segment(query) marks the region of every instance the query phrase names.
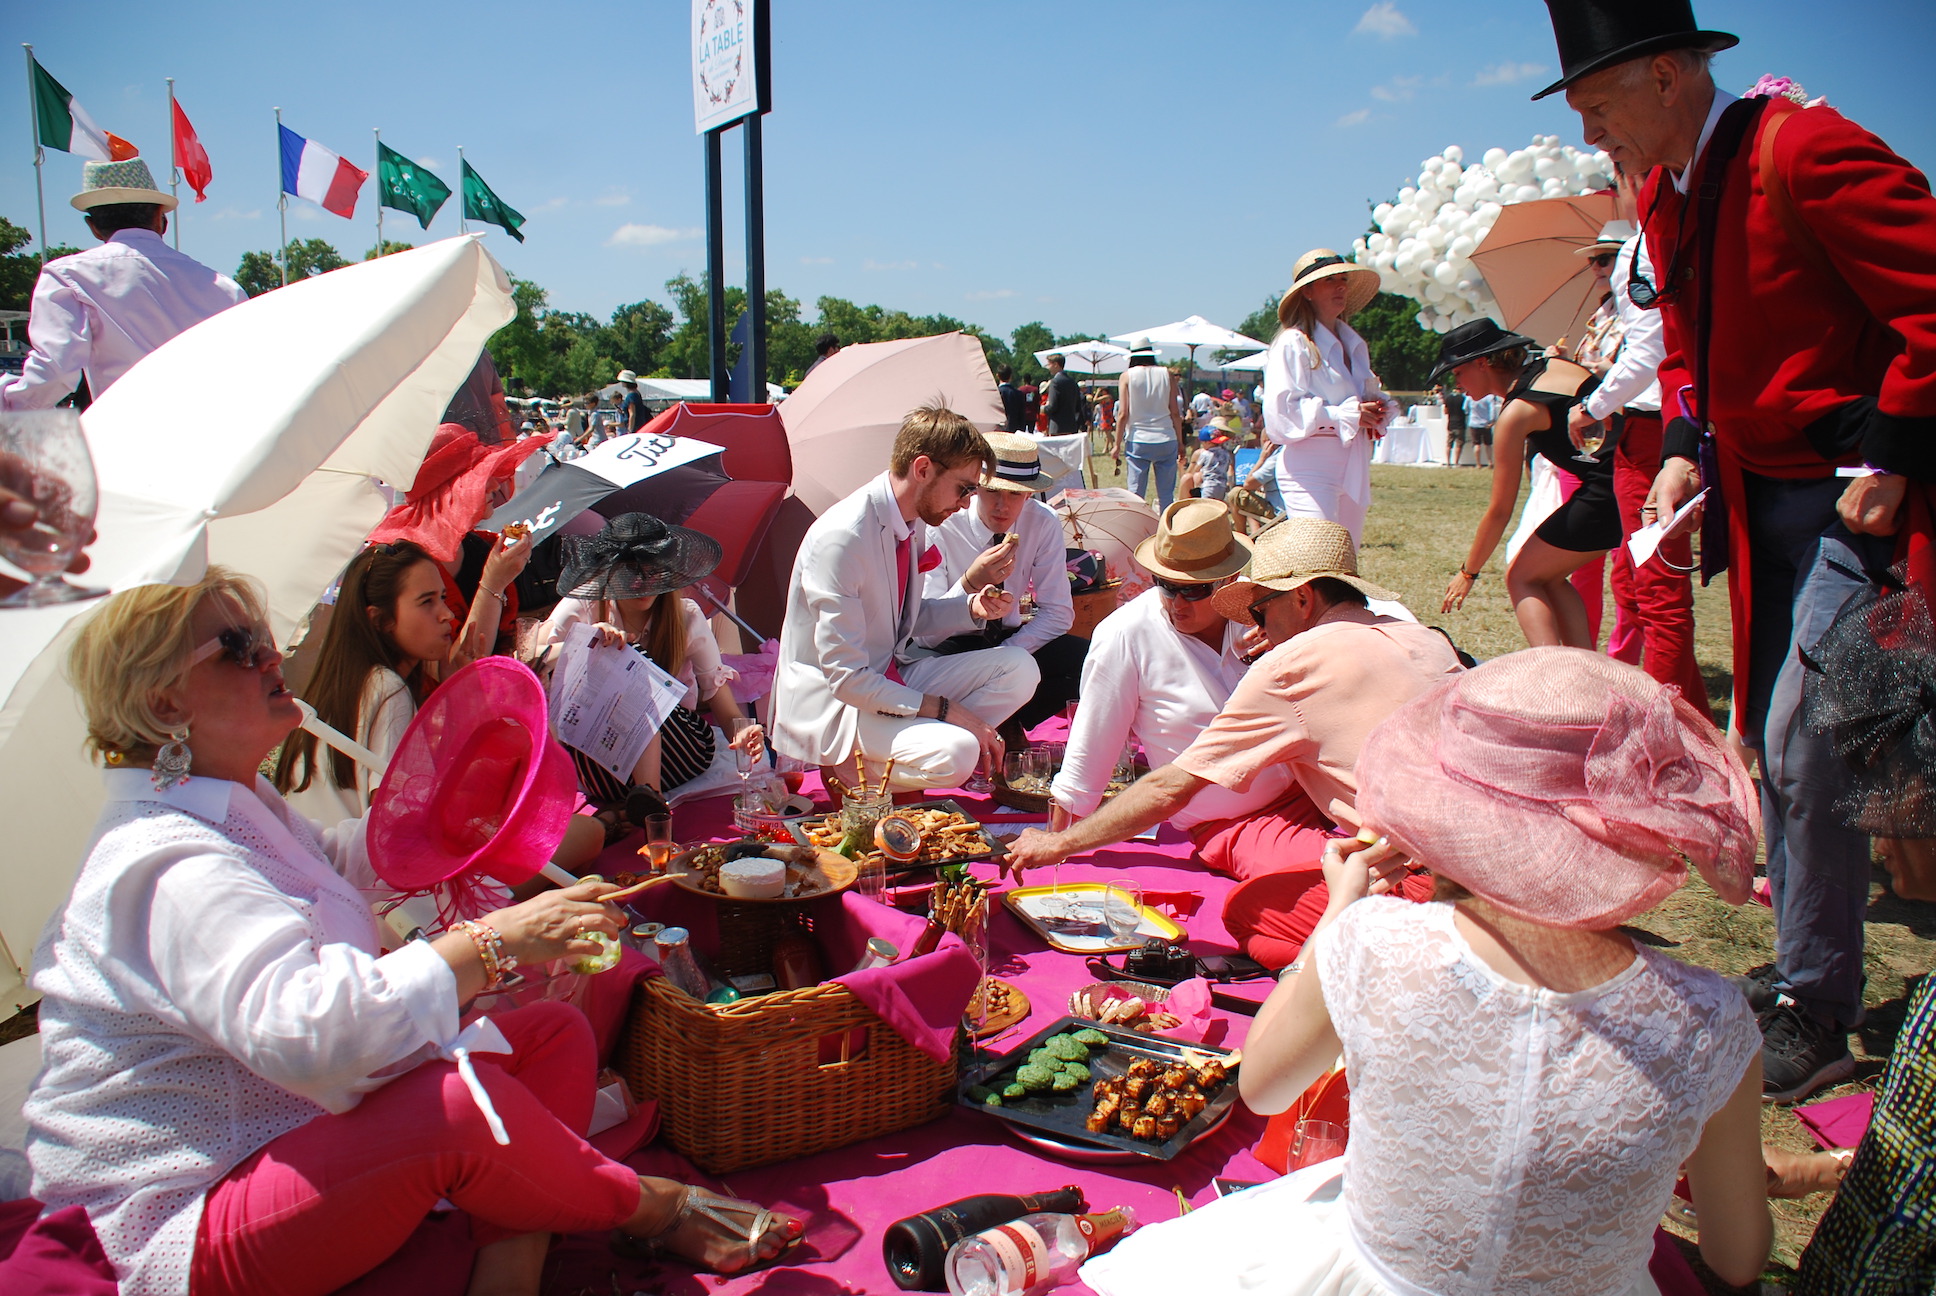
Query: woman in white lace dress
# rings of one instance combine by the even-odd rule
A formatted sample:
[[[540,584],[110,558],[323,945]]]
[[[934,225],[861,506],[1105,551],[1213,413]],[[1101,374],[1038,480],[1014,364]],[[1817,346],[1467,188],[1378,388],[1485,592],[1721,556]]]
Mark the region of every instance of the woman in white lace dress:
[[[1677,889],[1691,858],[1716,891],[1736,904],[1748,897],[1758,822],[1753,788],[1712,727],[1677,694],[1633,668],[1580,649],[1546,648],[1514,653],[1456,677],[1402,708],[1371,734],[1361,754],[1359,811],[1378,844],[1325,857],[1332,902],[1312,939],[1257,1017],[1239,1079],[1245,1103],[1262,1112],[1285,1111],[1342,1050],[1351,1082],[1352,1118],[1347,1154],[1140,1233],[1081,1271],[1103,1296],[1182,1291],[1331,1296],[1654,1296],[1647,1270],[1654,1230],[1684,1164],[1700,1219],[1702,1257],[1725,1280],[1744,1284],[1760,1273],[1772,1237],[1759,1144],[1760,1037],[1743,995],[1720,976],[1634,943],[1618,926]],[[1445,901],[1422,905],[1383,896],[1410,858],[1437,875]]]

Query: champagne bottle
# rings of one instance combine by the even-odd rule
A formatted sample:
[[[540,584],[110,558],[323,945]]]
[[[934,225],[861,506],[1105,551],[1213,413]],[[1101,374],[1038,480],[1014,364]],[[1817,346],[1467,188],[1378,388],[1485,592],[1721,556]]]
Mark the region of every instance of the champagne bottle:
[[[1098,1214],[1036,1213],[983,1231],[954,1245],[944,1263],[950,1296],[1041,1296],[1074,1280],[1082,1263],[1137,1227],[1133,1209],[1121,1206]]]
[[[1072,1213],[1087,1209],[1082,1189],[1073,1185],[1061,1189],[1028,1196],[989,1194],[971,1196],[898,1221],[886,1230],[883,1242],[884,1260],[891,1276],[902,1290],[939,1291],[945,1290],[944,1273],[947,1252],[962,1239],[997,1225],[1037,1212]]]

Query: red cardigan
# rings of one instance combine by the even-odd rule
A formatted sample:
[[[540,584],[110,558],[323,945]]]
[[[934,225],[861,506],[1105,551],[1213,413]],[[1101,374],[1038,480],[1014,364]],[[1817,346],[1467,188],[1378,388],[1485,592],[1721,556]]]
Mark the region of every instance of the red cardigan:
[[[1773,99],[1726,169],[1711,279],[1714,299],[1710,352],[1711,418],[1721,456],[1737,470],[1788,478],[1828,476],[1836,464],[1866,461],[1920,480],[1936,480],[1936,201],[1925,176],[1874,136],[1827,106],[1804,109]],[[1695,310],[1704,284],[1693,283],[1698,207],[1679,230],[1683,200],[1663,169],[1655,169],[1641,193],[1648,249],[1662,289],[1682,240],[1681,291],[1663,307],[1666,355],[1659,371],[1667,417],[1679,412],[1675,392],[1692,381]],[[1834,266],[1832,277],[1791,237],[1761,186],[1760,136],[1785,115],[1772,156],[1796,212]],[[1803,432],[1808,425],[1864,396],[1876,402],[1855,412],[1853,449],[1826,460]]]

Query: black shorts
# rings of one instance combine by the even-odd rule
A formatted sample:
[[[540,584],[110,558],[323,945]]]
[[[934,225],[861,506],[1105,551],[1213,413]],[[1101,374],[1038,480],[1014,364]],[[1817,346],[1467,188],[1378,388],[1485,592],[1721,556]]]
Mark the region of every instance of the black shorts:
[[[1622,532],[1611,470],[1592,472],[1566,501],[1540,524],[1535,533],[1537,538],[1558,549],[1587,553],[1613,549],[1622,541]]]
[[[1470,428],[1470,434],[1472,445],[1490,447],[1493,443],[1493,430],[1490,426]]]

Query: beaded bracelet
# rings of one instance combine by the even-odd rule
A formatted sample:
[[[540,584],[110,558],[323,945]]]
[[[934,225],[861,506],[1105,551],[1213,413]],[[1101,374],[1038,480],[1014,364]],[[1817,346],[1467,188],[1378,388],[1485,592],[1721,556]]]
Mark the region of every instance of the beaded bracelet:
[[[518,966],[518,960],[507,951],[500,933],[487,924],[472,920],[462,920],[455,926],[471,940],[483,963],[486,976],[487,989],[501,985]]]

